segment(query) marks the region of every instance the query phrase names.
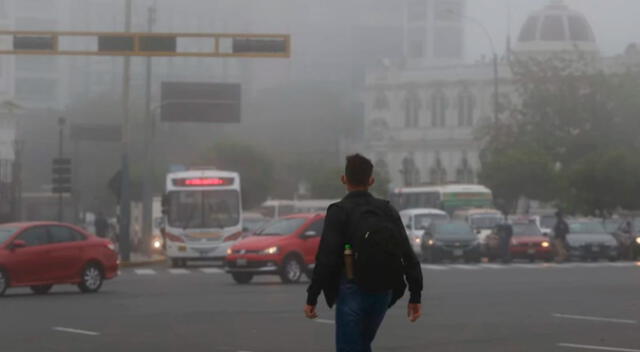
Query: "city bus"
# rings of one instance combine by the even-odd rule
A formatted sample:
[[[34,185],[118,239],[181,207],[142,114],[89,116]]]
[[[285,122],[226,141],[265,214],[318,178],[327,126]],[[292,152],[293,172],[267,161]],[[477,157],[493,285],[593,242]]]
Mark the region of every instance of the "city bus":
[[[163,199],[163,233],[166,254],[174,267],[186,266],[188,262],[196,260],[213,262],[219,265],[223,264],[227,248],[242,235],[242,211],[240,177],[238,173],[229,171],[223,171],[212,169],[196,169],[169,173],[166,178],[166,193]]]
[[[469,185],[457,184],[455,185],[425,186],[421,187],[410,187],[396,188],[391,192],[390,199],[393,205],[399,210],[418,208],[433,208],[440,209],[452,215],[456,210],[464,208],[489,208],[493,207],[493,198],[491,190],[484,186],[480,185]]]

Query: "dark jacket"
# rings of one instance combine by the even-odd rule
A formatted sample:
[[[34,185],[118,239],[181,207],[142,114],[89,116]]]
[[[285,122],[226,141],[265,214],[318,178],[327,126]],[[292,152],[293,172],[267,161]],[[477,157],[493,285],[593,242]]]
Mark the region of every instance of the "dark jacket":
[[[561,218],[559,218],[556,222],[555,226],[554,227],[554,235],[556,239],[566,242],[567,238],[567,234],[568,235],[570,231],[569,226],[565,220]]]
[[[420,303],[423,284],[421,266],[410,244],[398,212],[386,201],[374,198],[371,194],[365,191],[355,191],[350,193],[339,202],[333,204],[328,208],[323,232],[316,258],[316,263],[311,282],[308,288],[307,304],[316,306],[318,297],[323,292],[328,306],[332,307],[337,298],[340,280],[343,272],[344,264],[344,246],[346,241],[349,224],[349,214],[355,207],[365,204],[379,207],[392,216],[398,227],[398,233],[402,235],[403,247],[403,261],[405,265],[405,276],[393,290],[393,294],[390,306],[403,296],[408,283],[410,294],[410,303]]]

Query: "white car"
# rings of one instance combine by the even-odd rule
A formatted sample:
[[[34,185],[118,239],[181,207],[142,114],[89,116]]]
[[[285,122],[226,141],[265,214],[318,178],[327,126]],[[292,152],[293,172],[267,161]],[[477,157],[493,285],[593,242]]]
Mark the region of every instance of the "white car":
[[[447,213],[439,209],[427,208],[417,208],[413,209],[406,209],[399,212],[411,244],[414,251],[417,255],[421,255],[422,249],[422,240],[425,228],[433,221],[448,221],[449,217]]]

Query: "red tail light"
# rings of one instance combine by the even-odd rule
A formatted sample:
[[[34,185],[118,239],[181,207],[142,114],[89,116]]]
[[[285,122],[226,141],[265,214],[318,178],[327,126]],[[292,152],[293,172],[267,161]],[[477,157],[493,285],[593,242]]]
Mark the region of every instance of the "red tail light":
[[[183,243],[186,241],[181,237],[170,233],[166,233],[166,236],[169,241],[175,242],[179,242]]]
[[[242,234],[242,232],[237,232],[235,233],[230,235],[224,238],[224,242],[234,241],[240,238]]]

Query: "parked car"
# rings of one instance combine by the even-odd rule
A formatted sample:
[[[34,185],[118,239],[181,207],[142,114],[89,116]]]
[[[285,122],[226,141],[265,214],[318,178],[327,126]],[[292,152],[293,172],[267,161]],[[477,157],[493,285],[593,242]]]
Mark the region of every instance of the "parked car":
[[[225,269],[237,283],[244,284],[248,283],[257,275],[279,275],[284,284],[298,282],[305,273],[309,276],[314,264],[324,224],[325,213],[311,213],[290,215],[274,220],[266,225],[252,236],[237,242],[228,249],[225,264]]]
[[[612,234],[619,244],[622,258],[630,260],[636,260],[640,255],[640,218],[624,220],[619,218],[611,219],[604,220],[604,225],[607,231]]]
[[[81,291],[87,293],[99,291],[105,279],[112,279],[118,275],[118,255],[112,242],[106,239],[99,238],[73,225],[51,222],[31,222],[27,223],[14,223],[0,225],[0,295],[4,294],[7,288],[27,286],[36,294],[47,294],[55,284],[73,284],[78,286]]]
[[[606,259],[613,261],[620,259],[620,246],[614,237],[606,231],[601,221],[588,219],[581,220],[569,220],[570,233],[567,237],[569,247],[568,254],[571,259],[588,260],[596,261],[600,259]]]
[[[472,228],[468,223],[461,221],[448,221],[442,222],[436,221],[430,223],[423,236],[422,243],[422,260],[425,262],[433,263],[448,259],[453,261],[460,260],[467,262],[479,262],[481,259],[481,248],[476,236]]]
[[[416,255],[420,256],[422,252],[422,240],[424,232],[431,222],[436,221],[448,221],[449,217],[447,213],[439,209],[425,208],[418,208],[414,209],[406,209],[399,212],[411,244]]]

